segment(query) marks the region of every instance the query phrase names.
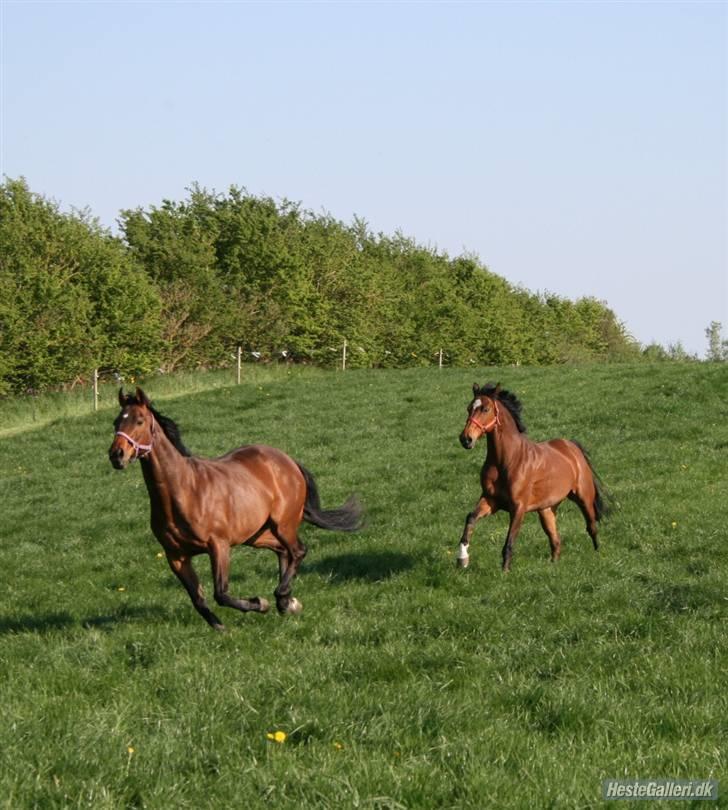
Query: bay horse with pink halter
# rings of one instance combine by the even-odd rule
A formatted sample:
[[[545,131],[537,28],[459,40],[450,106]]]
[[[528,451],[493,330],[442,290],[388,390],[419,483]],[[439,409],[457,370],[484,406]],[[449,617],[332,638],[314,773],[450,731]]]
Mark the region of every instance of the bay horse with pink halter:
[[[567,498],[575,502],[582,512],[594,549],[598,550],[597,523],[607,512],[604,490],[585,450],[578,442],[561,439],[535,443],[528,438],[521,416],[521,404],[515,395],[492,384],[481,387],[476,383],[473,387],[473,397],[467,409],[468,417],[459,439],[463,447],[471,450],[479,438],[485,436],[487,443],[486,457],[481,472],[481,495],[473,511],[468,514],[459,546],[458,565],[465,568],[469,562],[469,544],[477,520],[500,510],[509,511],[510,523],[502,554],[502,566],[504,573],[510,570],[514,544],[526,512],[537,512],[543,529],[549,540],[553,563],[560,558],[561,542],[556,523],[556,514],[559,504]]]
[[[196,555],[207,554],[211,561],[215,602],[219,605],[264,614],[269,608],[268,601],[260,597],[238,598],[227,593],[231,547],[241,544],[273,550],[279,559],[279,583],[274,592],[278,611],[282,613],[299,613],[303,606],[291,594],[291,584],[307,551],[297,534],[302,521],[333,531],[354,532],[362,526],[362,510],[353,495],[340,509],[322,510],[314,477],[305,468],[280,450],[263,445],[242,446],[218,458],[208,459],[192,456],[183,444],[176,424],[155,409],[141,388],[136,388],[135,394],[119,393],[120,413],[114,422],[115,436],[109,451],[110,462],[117,469],[123,469],[138,457],[150,499],[152,531],[164,550],[170,567],[187,591],[196,610],[215,630],[223,630],[224,626],[206,603],[192,560]]]

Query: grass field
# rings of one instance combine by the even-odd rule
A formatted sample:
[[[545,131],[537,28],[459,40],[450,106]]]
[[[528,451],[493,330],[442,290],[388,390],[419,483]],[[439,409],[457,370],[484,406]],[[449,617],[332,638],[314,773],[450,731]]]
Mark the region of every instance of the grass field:
[[[192,452],[214,456],[242,443],[265,441],[289,452],[315,473],[325,507],[335,506],[356,489],[368,507],[369,524],[361,534],[347,537],[304,527],[309,553],[293,591],[305,606],[299,618],[220,611],[229,633],[217,635],[205,625],[168,569],[148,528],[148,500],[139,468],[116,473],[106,458],[115,410],[108,392],[97,415],[53,399],[0,405],[0,564],[4,589],[0,617],[0,807],[11,808],[583,808],[601,806],[601,781],[608,777],[724,778],[728,732],[728,366],[717,364],[586,367],[582,368],[323,372],[286,368],[250,371],[243,385],[225,387],[213,374],[205,384],[151,380],[144,385],[160,410],[177,420]],[[559,512],[564,554],[558,566],[548,563],[548,543],[533,515],[526,519],[507,578],[498,568],[508,517],[498,514],[477,525],[468,570],[454,568],[464,516],[476,501],[484,445],[467,454],[457,442],[473,380],[497,379],[521,397],[531,438],[574,437],[584,444],[620,506],[601,528],[602,551],[595,555],[577,509],[569,503]],[[230,592],[270,597],[278,575],[274,556],[266,551],[234,551]],[[198,569],[210,591],[207,558],[198,558]],[[267,738],[278,730],[288,735],[281,744]]]

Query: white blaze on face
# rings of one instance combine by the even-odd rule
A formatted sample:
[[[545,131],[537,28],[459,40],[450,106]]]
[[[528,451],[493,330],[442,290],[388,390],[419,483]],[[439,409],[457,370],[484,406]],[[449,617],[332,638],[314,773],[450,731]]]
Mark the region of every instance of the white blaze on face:
[[[474,401],[472,406],[471,413],[473,413],[479,408],[482,406],[482,402],[479,398]]]

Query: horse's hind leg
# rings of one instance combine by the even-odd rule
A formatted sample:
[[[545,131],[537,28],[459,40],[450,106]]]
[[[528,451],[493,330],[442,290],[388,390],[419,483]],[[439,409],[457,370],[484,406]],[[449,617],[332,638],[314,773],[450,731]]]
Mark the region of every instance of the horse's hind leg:
[[[554,562],[558,561],[561,551],[561,540],[557,530],[556,517],[556,507],[549,507],[538,511],[539,520],[544,531],[548,535],[551,551],[551,561]]]
[[[585,493],[578,491],[569,496],[578,506],[585,520],[587,531],[592,541],[594,550],[599,551],[599,544],[597,536],[597,518],[594,503],[595,492]]]
[[[230,546],[226,541],[214,540],[209,543],[209,551],[211,562],[215,601],[220,605],[237,609],[243,612],[251,611],[265,613],[269,608],[267,600],[257,597],[242,599],[231,596],[228,592],[229,580]]]
[[[457,565],[462,568],[468,567],[469,562],[469,545],[476,523],[483,517],[491,514],[493,510],[488,500],[482,495],[472,512],[467,515],[463,532],[459,545],[457,561]]]
[[[298,522],[291,521],[273,526],[271,530],[284,548],[279,553],[279,561],[280,581],[274,592],[276,599],[277,608],[280,613],[299,613],[302,609],[302,605],[299,600],[291,596],[292,582],[307,552],[307,548],[298,537]]]
[[[213,612],[209,609],[203,595],[202,589],[189,557],[176,557],[167,552],[167,559],[171,569],[186,589],[195,608],[211,627],[217,630],[225,630],[224,626]]]

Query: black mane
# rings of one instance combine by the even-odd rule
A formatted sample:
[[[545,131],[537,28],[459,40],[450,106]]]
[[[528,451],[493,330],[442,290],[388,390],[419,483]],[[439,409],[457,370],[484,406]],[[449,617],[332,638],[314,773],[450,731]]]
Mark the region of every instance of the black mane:
[[[488,383],[481,387],[477,394],[483,395],[496,400],[503,404],[510,413],[514,420],[519,432],[526,433],[526,427],[521,416],[522,404],[515,394],[504,389],[500,389],[498,384],[492,383]]]
[[[178,451],[184,456],[190,457],[192,455],[182,441],[180,431],[178,425],[170,418],[159,413],[154,407],[150,406],[150,410],[166,436]]]

